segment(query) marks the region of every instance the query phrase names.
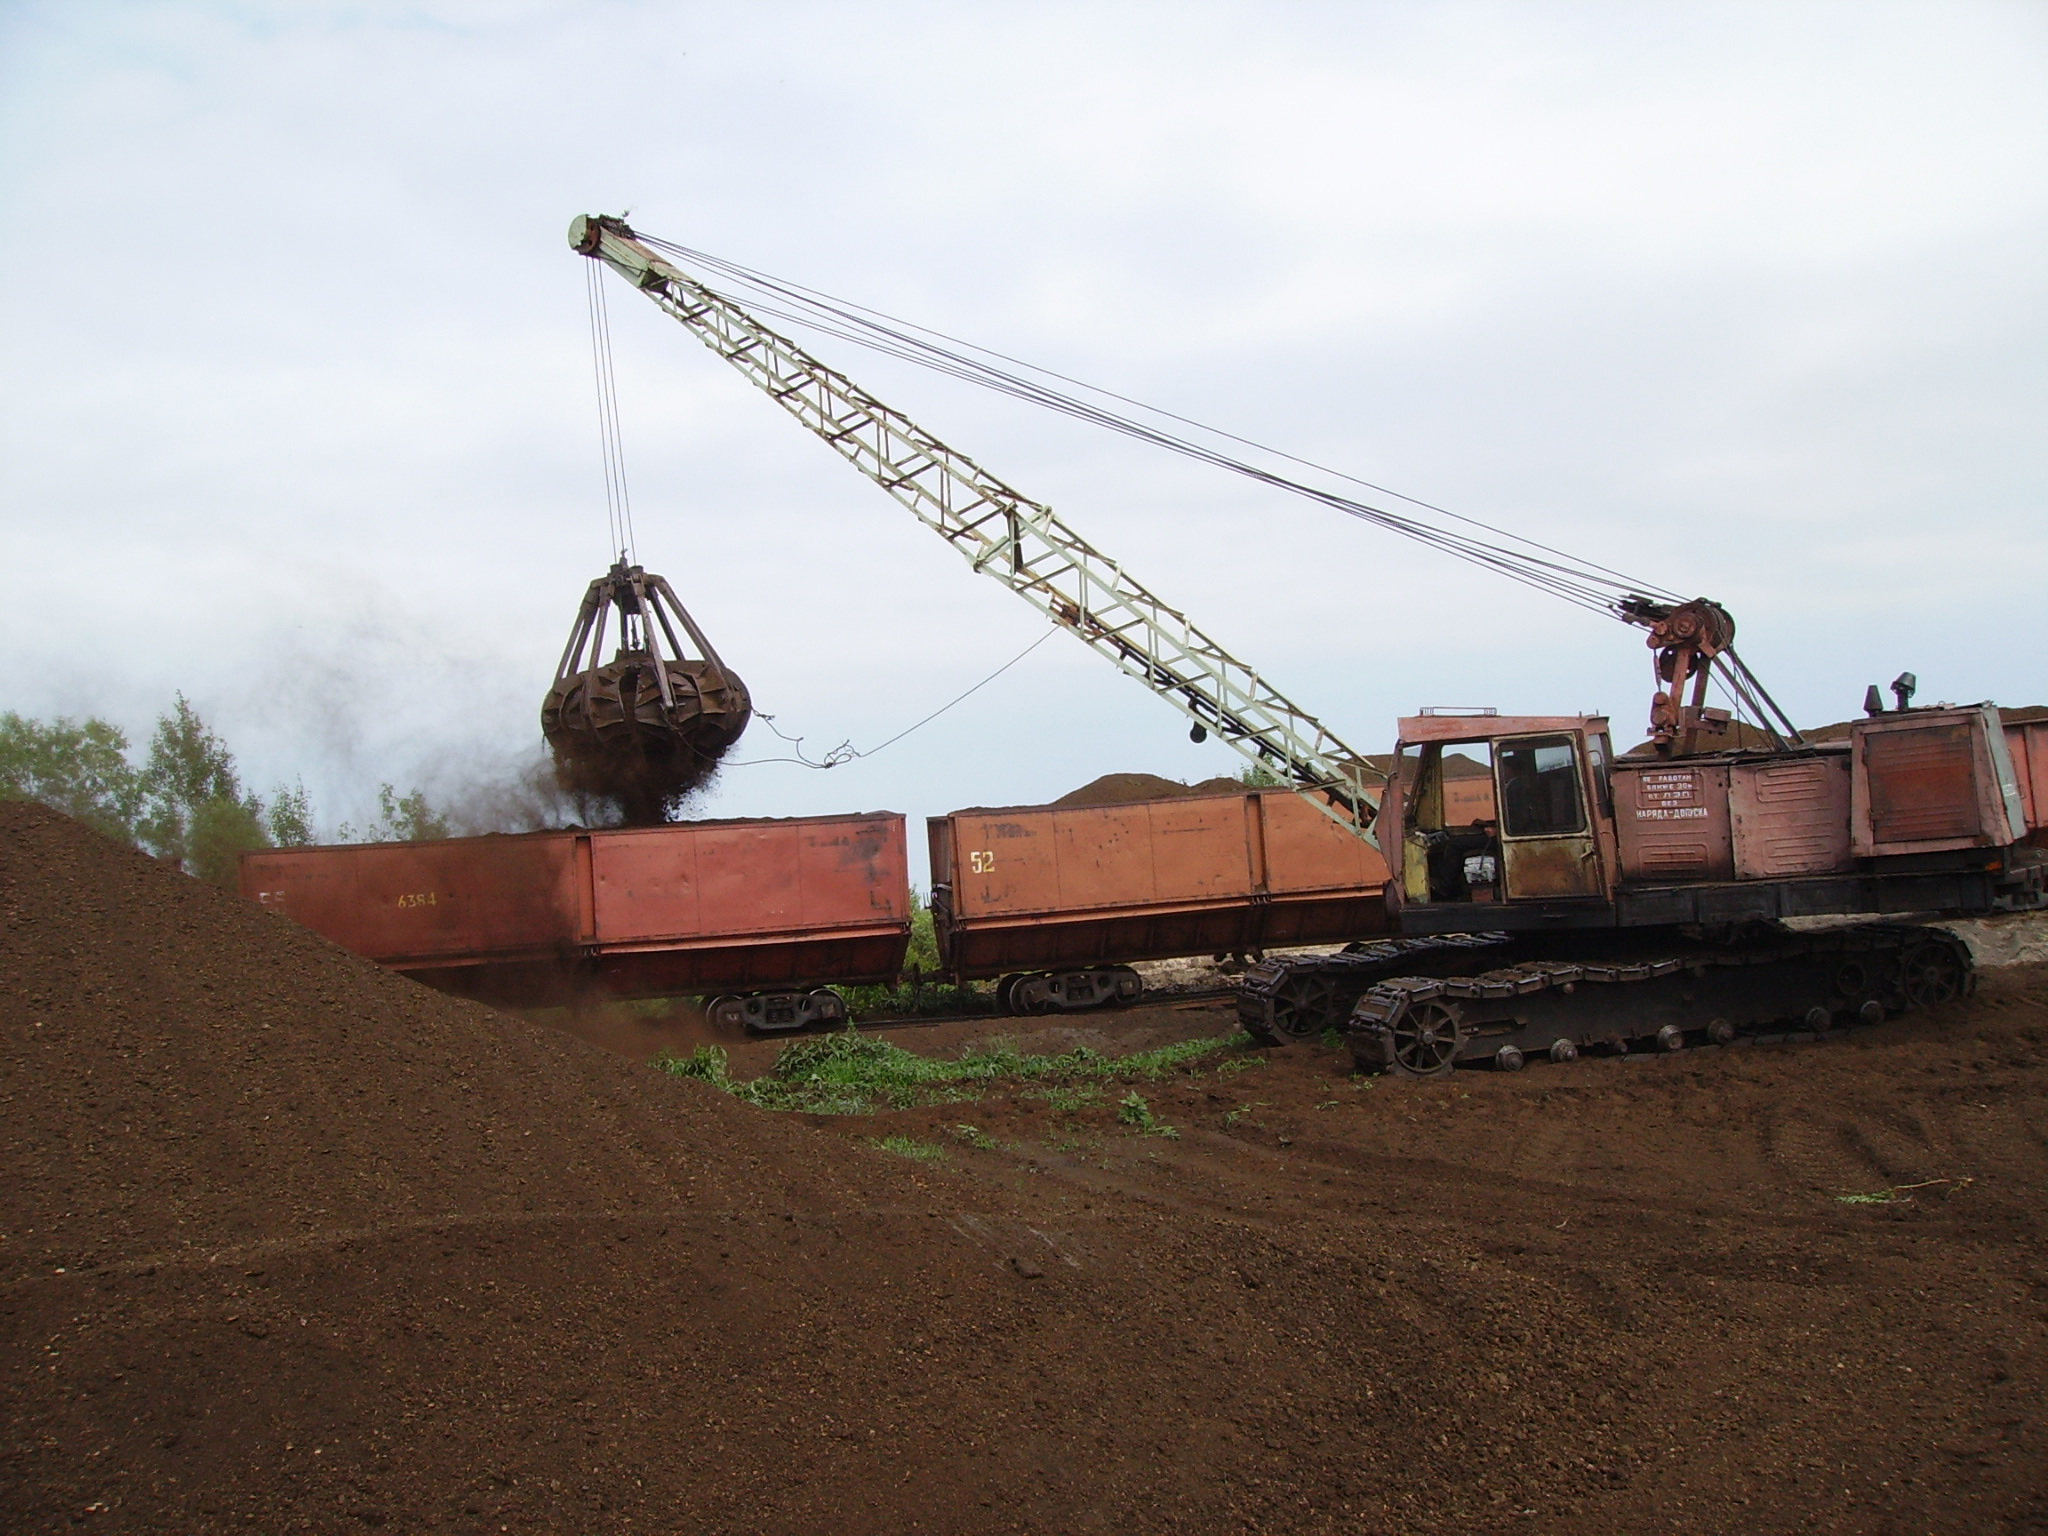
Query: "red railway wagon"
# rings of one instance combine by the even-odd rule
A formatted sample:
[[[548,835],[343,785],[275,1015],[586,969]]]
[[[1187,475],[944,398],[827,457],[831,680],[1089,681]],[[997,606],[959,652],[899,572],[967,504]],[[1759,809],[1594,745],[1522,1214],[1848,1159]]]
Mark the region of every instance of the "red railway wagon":
[[[1019,1013],[1135,999],[1142,987],[1127,961],[1348,941],[1387,930],[1386,866],[1374,848],[1289,790],[1274,790],[1095,806],[962,810],[927,822],[932,864],[932,905],[942,965],[958,978],[1005,977],[1003,1002]]]
[[[405,843],[266,850],[241,856],[242,893],[370,959],[450,992],[527,1005],[583,998],[718,994],[721,1014],[757,1027],[787,1027],[845,1017],[843,1005],[825,986],[892,981],[901,970],[911,924],[904,817],[894,812],[791,819],[711,821],[648,828],[545,832]]]

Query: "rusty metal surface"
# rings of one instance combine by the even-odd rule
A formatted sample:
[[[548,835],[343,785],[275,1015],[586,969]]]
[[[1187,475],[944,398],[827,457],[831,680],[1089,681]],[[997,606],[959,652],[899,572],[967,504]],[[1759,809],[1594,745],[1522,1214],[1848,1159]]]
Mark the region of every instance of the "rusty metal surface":
[[[1596,716],[1447,716],[1427,715],[1400,718],[1398,740],[1404,746],[1435,742],[1448,744],[1488,742],[1511,736],[1584,732],[1595,734],[1608,733],[1608,719]]]
[[[1345,940],[1386,930],[1385,865],[1375,850],[1289,791],[1269,791],[1105,806],[957,812],[928,822],[943,963],[963,976]]]
[[[1852,724],[1852,852],[1858,857],[1880,857],[1976,847],[1995,847],[2016,841],[1990,740],[1991,731],[1998,731],[1998,754],[2008,772],[2014,766],[2004,753],[2005,735],[1993,709],[1970,707],[1922,710],[1879,716]],[[2013,788],[2017,810],[2018,785]]]
[[[579,895],[578,839],[572,834],[542,834],[424,842],[267,850],[241,855],[238,878],[242,894],[368,958],[390,965],[457,963],[483,954],[505,959],[552,958],[563,944],[575,944],[586,926]]]
[[[679,837],[675,827],[592,833],[591,851],[597,943],[609,951],[651,943],[669,947],[764,933],[826,934],[909,922],[904,819],[891,814],[685,824],[688,835]]]
[[[1736,873],[1729,810],[1730,775],[1727,764],[1659,758],[1617,761],[1612,775],[1622,878],[1627,883],[1668,883],[1733,879]]]
[[[910,916],[904,818],[892,813],[780,820],[683,823],[658,828],[552,832],[413,843],[274,850],[242,856],[242,893],[372,960],[468,995],[513,1001],[549,1001],[590,990],[633,997],[888,980],[899,972],[908,940]]]
[[[2023,811],[2029,831],[2028,841],[2038,846],[2048,846],[2048,721],[2032,721],[2022,724],[2007,723],[2004,728],[2009,752],[2013,760],[2020,788]]]
[[[1728,794],[1736,879],[1784,878],[1845,872],[1853,868],[1850,842],[1851,776],[1849,755],[1839,751],[1820,755],[1731,765]]]
[[[1605,884],[1591,833],[1574,836],[1525,840],[1505,839],[1502,845],[1507,896],[1509,901],[1605,895]],[[1474,903],[1475,912],[1486,912],[1486,903]]]
[[[749,723],[752,705],[744,683],[722,661],[664,578],[622,560],[588,586],[540,717],[564,787],[612,799],[628,826],[660,824],[690,790],[703,784]],[[615,617],[617,650],[609,661],[602,659],[608,624]]]

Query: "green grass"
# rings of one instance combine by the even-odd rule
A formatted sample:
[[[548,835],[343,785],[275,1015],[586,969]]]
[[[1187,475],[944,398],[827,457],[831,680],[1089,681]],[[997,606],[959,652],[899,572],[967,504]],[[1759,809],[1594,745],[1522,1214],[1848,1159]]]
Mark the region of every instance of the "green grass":
[[[1095,1084],[1158,1081],[1176,1073],[1195,1071],[1203,1059],[1250,1045],[1246,1034],[1195,1039],[1121,1057],[1109,1057],[1084,1047],[1056,1055],[1026,1054],[1006,1040],[972,1048],[954,1059],[926,1058],[850,1028],[843,1031],[807,1037],[786,1044],[767,1073],[751,1080],[733,1080],[724,1049],[704,1044],[687,1057],[666,1054],[653,1064],[674,1076],[699,1079],[762,1108],[832,1114],[866,1113],[874,1109],[973,1101],[995,1086],[1031,1083],[1075,1095],[1068,1103],[1080,1108],[1078,1091]]]
[[[959,1123],[950,1128],[956,1139],[979,1150],[995,1150],[999,1147],[996,1140],[978,1127],[968,1123]]]
[[[1061,1113],[1074,1113],[1099,1105],[1104,1099],[1104,1089],[1100,1086],[1091,1082],[1070,1087],[1056,1086],[1044,1092],[1050,1110]]]
[[[871,1139],[873,1145],[880,1149],[915,1161],[936,1162],[946,1160],[949,1154],[944,1147],[935,1143],[924,1142],[905,1135],[894,1135]]]

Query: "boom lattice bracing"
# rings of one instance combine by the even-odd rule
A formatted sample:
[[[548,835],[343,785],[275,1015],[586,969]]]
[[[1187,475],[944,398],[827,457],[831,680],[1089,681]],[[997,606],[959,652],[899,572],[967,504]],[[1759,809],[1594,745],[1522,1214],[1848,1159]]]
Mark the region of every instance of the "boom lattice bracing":
[[[1249,759],[1292,783],[1334,818],[1371,835],[1368,824],[1377,801],[1367,782],[1378,777],[1350,747],[1063,523],[1047,506],[1033,502],[759,321],[743,307],[688,275],[634,236],[621,219],[582,215],[571,224],[570,243],[586,256],[602,259],[963,555],[975,571],[991,576]]]

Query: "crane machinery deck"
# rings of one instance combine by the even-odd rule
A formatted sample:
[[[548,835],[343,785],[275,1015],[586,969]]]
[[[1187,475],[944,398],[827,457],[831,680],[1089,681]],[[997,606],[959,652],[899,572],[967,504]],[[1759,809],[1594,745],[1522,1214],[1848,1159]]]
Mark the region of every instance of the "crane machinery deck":
[[[2048,906],[2048,868],[2002,719],[1994,706],[1877,709],[1840,744],[1808,744],[1734,651],[1735,621],[1719,604],[1646,594],[1603,565],[1526,552],[1411,519],[1201,450],[1194,456],[1325,503],[1646,630],[1656,676],[1648,757],[1616,758],[1605,718],[1427,714],[1401,721],[1394,772],[1384,785],[1335,735],[1054,516],[809,354],[670,257],[689,254],[605,216],[578,216],[568,231],[572,248],[611,267],[966,557],[1192,720],[1195,740],[1211,732],[1382,852],[1391,874],[1387,898],[1399,935],[1337,954],[1269,960],[1247,975],[1239,1014],[1253,1035],[1277,1043],[1343,1028],[1359,1065],[1428,1077],[1478,1059],[1513,1070],[1534,1052],[1569,1061],[1587,1046],[1731,1040],[1740,1029],[1793,1018],[1816,1030],[1952,999],[1973,984],[1968,948],[1941,928],[1903,919],[1798,931],[1787,919],[1878,914],[1974,914]],[[1457,824],[1448,812],[1446,751],[1483,764],[1493,811]],[[1713,681],[1760,727],[1761,750],[1710,751],[1731,715],[1704,703]],[[1136,434],[1185,452],[1187,443],[1143,430]]]

